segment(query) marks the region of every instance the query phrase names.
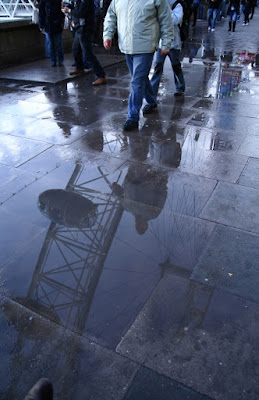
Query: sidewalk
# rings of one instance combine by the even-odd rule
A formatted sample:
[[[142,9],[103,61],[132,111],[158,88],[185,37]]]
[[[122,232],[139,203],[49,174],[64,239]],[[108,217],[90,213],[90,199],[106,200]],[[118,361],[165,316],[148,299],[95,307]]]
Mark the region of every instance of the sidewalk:
[[[238,24],[235,33],[227,33],[227,21],[218,22],[215,33],[208,32],[206,22],[198,22],[183,50],[183,65],[186,82],[186,95],[183,101],[175,100],[172,70],[167,60],[159,94],[158,111],[145,118],[141,116],[139,133],[128,135],[123,134],[122,125],[126,118],[131,79],[123,56],[101,52],[98,56],[107,73],[108,84],[94,88],[91,84],[95,76],[90,71],[76,78],[68,77],[73,58],[67,56],[64,69],[50,68],[46,60],[0,71],[1,112],[0,129],[0,218],[1,222],[0,259],[0,330],[1,340],[0,399],[22,400],[32,385],[41,377],[47,377],[53,381],[55,400],[203,400],[258,400],[259,232],[259,81],[254,60],[259,51],[259,11],[256,7],[255,15],[248,28]]]

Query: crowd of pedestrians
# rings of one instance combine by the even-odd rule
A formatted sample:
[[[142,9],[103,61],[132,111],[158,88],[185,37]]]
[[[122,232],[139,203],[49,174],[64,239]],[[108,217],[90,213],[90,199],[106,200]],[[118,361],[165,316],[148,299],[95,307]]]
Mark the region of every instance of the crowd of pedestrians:
[[[152,113],[157,107],[157,95],[166,57],[170,58],[175,85],[175,96],[183,96],[185,91],[185,82],[180,60],[182,41],[188,37],[188,30],[191,23],[194,28],[199,20],[207,18],[208,30],[214,32],[217,21],[228,16],[229,20],[228,31],[235,32],[236,24],[243,12],[244,21],[242,25],[247,26],[253,17],[256,4],[256,0],[143,0],[139,1],[117,0],[39,0],[39,28],[47,35],[49,54],[52,66],[63,66],[64,54],[62,43],[62,33],[64,25],[68,25],[73,35],[73,44],[72,49],[75,63],[70,75],[76,75],[84,72],[84,68],[92,68],[97,78],[91,85],[96,86],[107,84],[105,72],[93,51],[93,40],[100,42],[103,35],[103,46],[110,51],[115,34],[118,34],[118,45],[122,53],[125,53],[126,60],[131,76],[131,90],[128,107],[128,114],[123,129],[128,131],[138,129],[139,115],[144,98],[147,102],[142,111],[144,115]],[[148,79],[152,63],[154,63],[154,71],[151,79]]]

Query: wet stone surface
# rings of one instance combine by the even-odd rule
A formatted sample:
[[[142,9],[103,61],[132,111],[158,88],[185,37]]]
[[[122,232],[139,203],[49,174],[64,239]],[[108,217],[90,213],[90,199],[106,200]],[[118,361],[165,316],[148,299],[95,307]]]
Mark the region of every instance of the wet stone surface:
[[[228,33],[226,20],[217,21],[215,32],[208,32],[206,21],[197,21],[197,27],[190,27],[190,38],[185,44],[181,54],[187,92],[182,100],[174,97],[175,87],[170,61],[166,59],[158,96],[158,106],[155,112],[145,117],[140,111],[139,130],[125,134],[122,127],[126,119],[131,79],[123,56],[96,49],[107,73],[108,84],[92,88],[93,72],[72,78],[68,75],[72,62],[71,55],[66,56],[64,69],[50,69],[48,59],[0,71],[0,222],[0,290],[1,302],[0,323],[1,345],[0,398],[20,400],[39,377],[46,376],[53,380],[55,400],[108,400],[171,399],[258,400],[258,284],[259,184],[258,180],[259,78],[254,67],[258,47],[259,19],[257,12],[247,28],[238,23],[235,33]]]

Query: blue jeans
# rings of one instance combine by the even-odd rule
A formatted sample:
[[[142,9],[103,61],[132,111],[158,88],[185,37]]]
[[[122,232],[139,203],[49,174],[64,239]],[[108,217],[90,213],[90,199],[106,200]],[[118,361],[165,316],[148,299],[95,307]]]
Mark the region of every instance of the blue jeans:
[[[180,59],[180,50],[175,49],[171,49],[168,55],[170,59],[174,74],[174,79],[176,88],[176,92],[185,92],[185,82],[181,66]],[[164,63],[167,55],[162,55],[159,48],[155,55],[155,64],[154,71],[153,75],[151,79],[151,84],[155,95],[157,98],[158,90],[163,71]]]
[[[215,9],[209,8],[207,13],[207,17],[208,25],[211,29],[214,29],[215,27],[215,23],[218,13],[218,9]]]
[[[52,64],[56,64],[58,57],[58,62],[59,64],[63,64],[64,59],[64,55],[62,37],[62,32],[58,33],[52,34],[49,33],[46,33],[49,45],[49,55],[51,59]],[[57,58],[56,55],[56,51],[57,53]]]
[[[73,45],[72,49],[76,64],[76,68],[83,70],[84,68],[84,64],[83,57],[88,65],[92,67],[94,72],[98,78],[105,78],[105,73],[103,69],[98,60],[94,54],[92,48],[92,34],[84,29],[84,27],[79,27],[81,28],[76,29],[74,35]]]
[[[126,60],[131,76],[131,90],[128,107],[128,114],[127,119],[138,122],[139,118],[139,112],[142,106],[144,97],[148,104],[152,105],[156,105],[156,99],[151,85],[148,77],[150,69],[152,64],[153,58],[153,53],[147,53],[145,54],[136,54],[132,55],[126,54]]]
[[[235,10],[231,10],[229,14],[229,22],[235,22],[237,19],[237,12]]]

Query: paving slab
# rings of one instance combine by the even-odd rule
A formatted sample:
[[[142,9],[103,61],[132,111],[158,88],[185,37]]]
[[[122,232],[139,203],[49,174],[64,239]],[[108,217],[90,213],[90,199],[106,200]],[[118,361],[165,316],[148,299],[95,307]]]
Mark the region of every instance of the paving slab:
[[[93,399],[108,400],[121,398],[138,369],[137,365],[113,352],[107,350],[60,327],[14,301],[5,298],[1,303],[0,319],[1,345],[0,349],[2,366],[0,374],[0,393],[6,398],[14,398],[18,400],[22,400],[33,385],[43,376],[48,378],[52,381],[54,389],[54,400],[62,398],[67,400],[72,398],[81,399]]]
[[[127,400],[166,400],[170,399],[179,400],[185,399],[186,400],[205,400],[209,398],[191,390],[187,388],[160,374],[154,372],[146,368],[141,368],[138,372],[135,378],[124,399]]]
[[[239,184],[242,185],[252,187],[256,189],[259,189],[259,160],[251,158],[252,159],[249,159],[247,164],[242,173],[238,181]]]
[[[258,337],[258,327],[256,322],[259,310],[257,304],[181,277],[177,276],[168,268],[166,275],[162,279],[149,300],[117,348],[117,352],[155,371],[181,383],[191,389],[215,399],[230,400],[236,398],[244,400],[248,398],[256,400],[258,396],[258,384],[254,368],[258,363],[256,352]]]
[[[239,185],[235,185],[222,182],[220,181],[201,214],[201,218],[207,219],[213,221],[252,232],[257,233],[259,232],[259,191],[252,188],[246,188]]]
[[[238,154],[247,155],[248,157],[252,157],[259,158],[258,152],[259,144],[259,135],[254,135],[250,134],[250,135],[246,137],[244,141],[240,146],[239,151],[238,149]]]
[[[12,80],[17,81],[30,82],[40,84],[56,84],[63,81],[67,81],[78,77],[70,77],[69,72],[73,69],[72,65],[75,61],[71,53],[65,55],[64,66],[55,68],[51,67],[50,59],[43,59],[36,61],[17,66],[11,67],[4,69],[0,70],[0,79]],[[121,62],[125,60],[124,56],[120,54],[111,54],[109,58],[106,54],[100,54],[97,49],[96,55],[103,68]],[[85,72],[89,74],[88,70]],[[91,76],[93,74],[90,72]]]
[[[217,225],[214,230],[207,245],[192,274],[191,278],[195,280],[227,291],[233,293],[242,297],[259,303],[259,298],[258,287],[259,283],[258,272],[259,248],[259,236],[223,226]]]
[[[0,163],[11,166],[16,167],[24,163],[47,149],[52,146],[50,144],[42,143],[31,140],[18,137],[5,135],[1,135],[1,140]]]

